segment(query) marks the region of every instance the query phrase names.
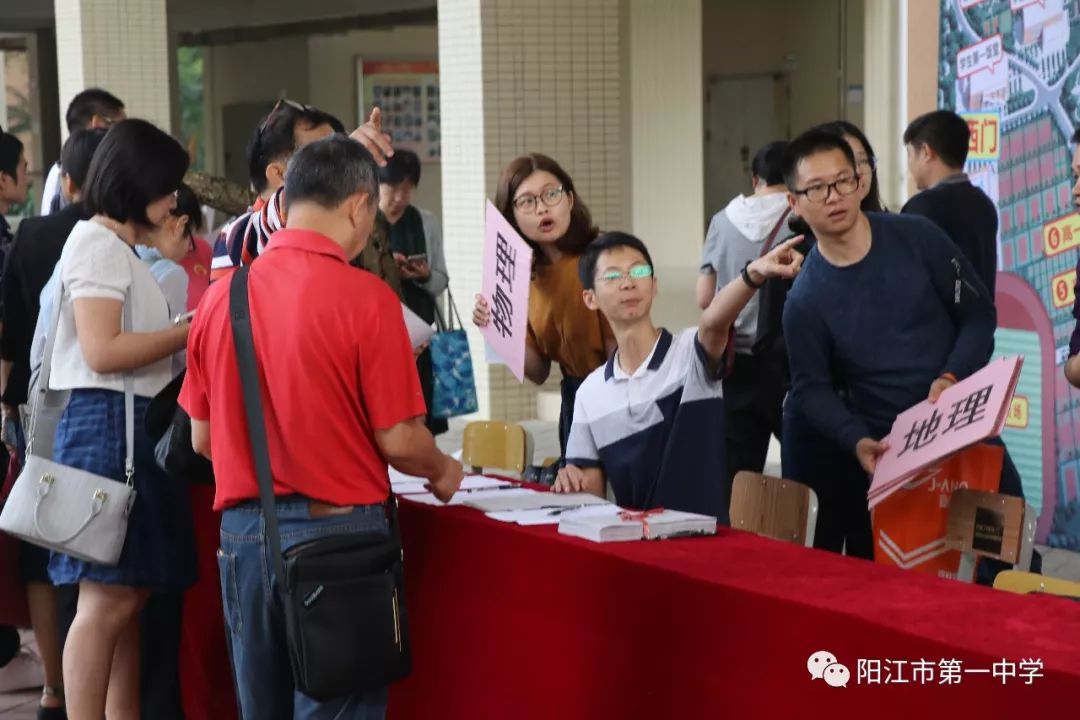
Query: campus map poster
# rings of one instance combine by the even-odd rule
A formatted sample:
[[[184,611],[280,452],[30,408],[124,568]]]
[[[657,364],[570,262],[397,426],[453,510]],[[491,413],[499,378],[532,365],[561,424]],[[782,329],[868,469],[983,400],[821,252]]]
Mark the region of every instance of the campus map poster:
[[[1025,354],[1024,368],[1003,437],[1022,476],[1026,498],[1041,513],[1036,541],[1080,551],[1080,392],[1067,386],[1062,371],[1074,322],[1072,315],[1080,237],[1080,216],[1071,204],[1070,138],[1080,123],[1080,0],[941,0],[938,105],[965,115],[973,132],[968,170],[973,180],[998,203],[1000,217],[997,356]]]

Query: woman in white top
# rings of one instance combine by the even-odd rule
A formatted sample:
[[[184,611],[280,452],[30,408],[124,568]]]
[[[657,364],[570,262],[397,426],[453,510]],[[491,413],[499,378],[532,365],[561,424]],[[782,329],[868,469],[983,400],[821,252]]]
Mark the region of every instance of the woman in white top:
[[[158,469],[143,420],[148,401],[172,379],[170,356],[184,349],[189,327],[172,325],[167,301],[150,271],[134,250],[169,218],[189,159],[184,148],[172,138],[146,121],[127,120],[114,125],[93,156],[82,198],[93,219],[75,225],[58,264],[63,286],[60,317],[52,360],[51,389],[71,389],[70,401],[55,432],[54,458],[57,462],[123,481],[125,451],[124,376],[133,375],[135,398],[135,499],[119,564],[111,568],[53,552],[49,574],[55,584],[79,583],[78,610],[65,645],[63,666],[70,720],[138,718],[139,714],[139,613],[151,591],[181,591],[195,580],[195,558],[187,490]],[[124,302],[130,303],[132,331],[123,331]]]
[[[177,203],[159,230],[152,234],[148,245],[137,247],[138,255],[148,266],[152,275],[165,296],[171,318],[184,314],[189,306],[189,277],[187,271],[179,264],[190,253],[193,241],[191,226],[194,219],[202,216],[199,201],[190,187],[182,183],[177,192]],[[174,378],[186,368],[186,351],[173,355],[171,373]]]

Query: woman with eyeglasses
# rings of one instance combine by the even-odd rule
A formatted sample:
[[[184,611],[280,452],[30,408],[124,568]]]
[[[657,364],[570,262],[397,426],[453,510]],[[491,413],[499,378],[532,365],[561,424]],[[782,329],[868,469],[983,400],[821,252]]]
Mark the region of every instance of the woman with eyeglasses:
[[[526,347],[525,375],[533,384],[543,384],[549,376],[552,362],[559,363],[563,376],[561,387],[562,405],[559,424],[560,449],[564,457],[573,416],[574,399],[578,388],[588,374],[605,362],[609,351],[614,348],[614,337],[608,324],[601,314],[586,307],[582,298],[583,290],[578,271],[578,261],[585,248],[600,233],[592,223],[591,213],[576,192],[571,177],[554,159],[541,154],[533,153],[515,159],[504,170],[498,183],[494,204],[533,250],[533,272],[530,290]],[[472,321],[484,328],[491,320],[489,301],[478,295]]]
[[[82,197],[90,220],[77,222],[65,245],[58,265],[62,286],[60,320],[55,332],[50,388],[70,391],[70,398],[56,429],[52,457],[57,463],[124,482],[126,478],[125,377],[132,377],[134,388],[133,504],[118,565],[108,566],[53,552],[48,570],[54,584],[79,584],[78,608],[65,645],[63,662],[68,718],[79,720],[138,718],[140,711],[140,647],[139,614],[152,592],[180,592],[195,580],[195,552],[187,488],[165,475],[155,462],[154,448],[143,423],[149,401],[171,380],[171,356],[185,348],[189,326],[171,321],[168,304],[149,267],[136,256],[135,246],[146,245],[170,218],[189,159],[180,143],[144,120],[125,120],[112,127],[93,156]],[[128,306],[131,330],[124,330],[124,305]]]

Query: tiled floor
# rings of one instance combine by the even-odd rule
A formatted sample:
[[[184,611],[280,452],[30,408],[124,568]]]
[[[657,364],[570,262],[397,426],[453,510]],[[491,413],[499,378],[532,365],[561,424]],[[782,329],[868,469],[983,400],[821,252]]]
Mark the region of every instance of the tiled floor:
[[[37,691],[0,694],[0,718],[7,720],[34,720],[39,696]],[[534,462],[541,462],[544,458],[557,456],[559,451],[556,425],[548,422],[530,421],[522,423],[532,437]],[[1080,581],[1080,554],[1059,550],[1043,549],[1044,574]],[[463,421],[452,421],[449,432],[438,438],[438,444],[445,452],[454,452],[461,449],[461,441],[465,424]],[[779,475],[779,446],[774,442],[769,454],[765,471],[770,474]]]
[[[38,692],[28,692],[30,693],[0,694],[0,718],[7,720],[35,720],[39,694]]]

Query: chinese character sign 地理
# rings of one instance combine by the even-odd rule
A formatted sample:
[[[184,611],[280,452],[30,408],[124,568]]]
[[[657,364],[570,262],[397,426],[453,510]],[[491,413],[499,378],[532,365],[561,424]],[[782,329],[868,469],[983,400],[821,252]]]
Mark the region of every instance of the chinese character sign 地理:
[[[1023,358],[1018,356],[996,360],[983,369],[944,391],[936,403],[924,401],[900,414],[895,421],[887,439],[888,449],[878,461],[870,491],[871,507],[884,498],[881,493],[895,487],[897,483],[961,450],[986,439],[1000,435],[1007,418]]]
[[[492,351],[502,359],[519,380],[523,381],[530,281],[532,264],[532,250],[492,203],[488,202],[486,213],[482,292],[489,305],[491,321],[481,332]]]

